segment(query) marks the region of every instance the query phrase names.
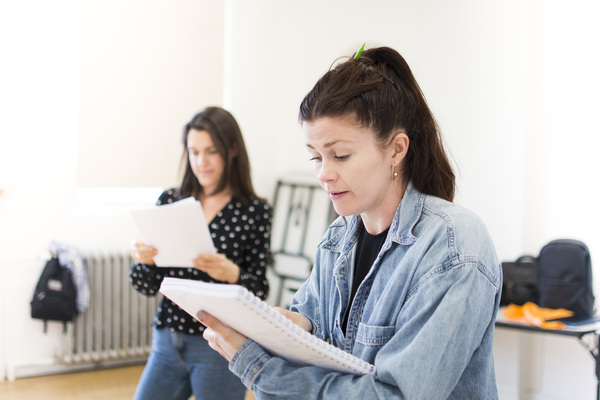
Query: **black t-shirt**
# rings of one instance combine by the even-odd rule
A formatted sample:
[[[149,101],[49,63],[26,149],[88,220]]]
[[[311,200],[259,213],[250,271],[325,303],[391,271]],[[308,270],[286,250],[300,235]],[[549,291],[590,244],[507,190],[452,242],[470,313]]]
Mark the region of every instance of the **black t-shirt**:
[[[349,305],[348,305],[343,323],[343,330],[345,333],[350,310],[353,300],[360,285],[370,270],[387,236],[389,228],[382,232],[376,235],[369,234],[364,227],[362,227],[358,237],[355,259],[354,272]]]

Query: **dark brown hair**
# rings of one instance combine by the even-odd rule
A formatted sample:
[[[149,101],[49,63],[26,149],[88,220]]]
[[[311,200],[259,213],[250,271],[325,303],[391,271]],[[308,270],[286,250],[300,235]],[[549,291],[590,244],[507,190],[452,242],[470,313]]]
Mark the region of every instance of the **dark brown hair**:
[[[244,204],[248,204],[257,197],[252,185],[249,159],[240,128],[234,117],[227,111],[219,107],[208,107],[194,116],[184,127],[182,141],[184,148],[182,161],[185,165],[180,191],[181,197],[198,196],[203,193],[203,188],[194,174],[190,164],[187,143],[188,134],[191,129],[208,132],[217,150],[225,164],[222,176],[214,192],[206,195],[219,193],[229,186],[232,190],[235,198]]]
[[[383,148],[388,145],[397,131],[403,130],[409,138],[409,147],[402,172],[404,179],[412,181],[414,186],[421,192],[452,201],[455,193],[455,176],[443,146],[440,130],[420,88],[404,58],[396,51],[386,46],[365,50],[357,61],[353,57],[331,69],[321,78],[303,100],[300,107],[299,118],[300,122],[311,121],[324,117],[345,118],[354,118],[359,126],[374,130],[378,144]]]

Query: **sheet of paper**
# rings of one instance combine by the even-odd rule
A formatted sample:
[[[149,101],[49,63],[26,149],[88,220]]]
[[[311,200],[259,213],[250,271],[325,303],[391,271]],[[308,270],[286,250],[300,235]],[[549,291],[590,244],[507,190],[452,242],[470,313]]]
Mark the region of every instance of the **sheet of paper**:
[[[136,225],[145,244],[156,248],[158,253],[154,261],[158,267],[193,267],[193,258],[202,253],[216,253],[200,202],[191,197],[171,204],[143,208],[132,209],[130,213]]]

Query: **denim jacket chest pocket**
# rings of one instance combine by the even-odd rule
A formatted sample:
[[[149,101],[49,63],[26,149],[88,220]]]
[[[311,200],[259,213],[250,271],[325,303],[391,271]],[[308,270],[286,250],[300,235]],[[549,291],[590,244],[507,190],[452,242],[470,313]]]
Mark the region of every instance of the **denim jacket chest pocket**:
[[[384,326],[368,325],[361,322],[358,326],[353,351],[353,353],[361,358],[370,362],[374,361],[375,356],[383,346],[387,344],[390,339],[394,336],[396,330],[395,326]]]

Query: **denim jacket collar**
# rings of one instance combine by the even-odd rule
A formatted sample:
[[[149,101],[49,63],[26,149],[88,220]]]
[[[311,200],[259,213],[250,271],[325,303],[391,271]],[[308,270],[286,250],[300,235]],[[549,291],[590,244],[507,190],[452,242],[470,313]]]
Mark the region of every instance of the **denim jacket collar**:
[[[410,181],[404,195],[396,210],[394,217],[390,226],[390,232],[383,246],[383,250],[390,246],[389,241],[393,241],[403,245],[411,245],[416,241],[416,237],[412,234],[412,230],[422,214],[425,200],[425,195],[418,191]],[[344,253],[350,249],[354,244],[357,238],[359,226],[362,226],[362,218],[358,215],[353,215],[345,219],[347,230],[341,230],[329,239],[321,243],[322,248],[335,252]],[[348,241],[343,240],[346,235],[349,235],[352,239]],[[340,248],[345,241],[346,243],[346,248]],[[338,220],[340,225],[344,223],[344,220]]]

